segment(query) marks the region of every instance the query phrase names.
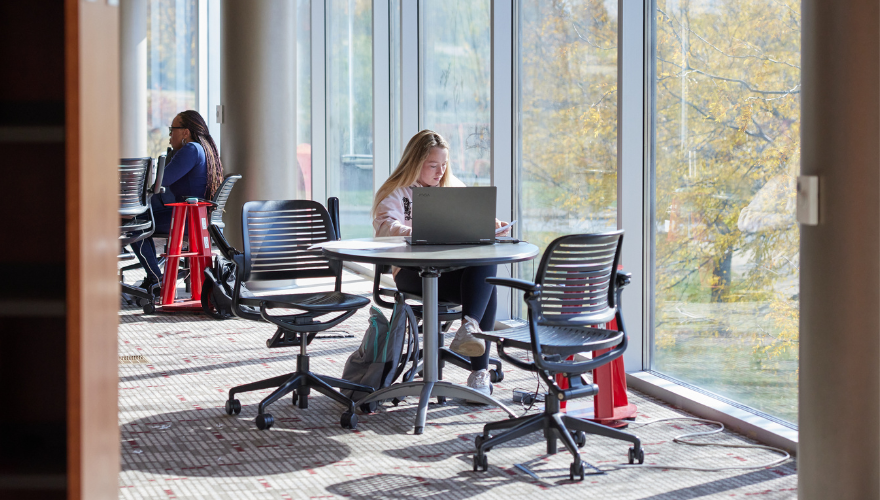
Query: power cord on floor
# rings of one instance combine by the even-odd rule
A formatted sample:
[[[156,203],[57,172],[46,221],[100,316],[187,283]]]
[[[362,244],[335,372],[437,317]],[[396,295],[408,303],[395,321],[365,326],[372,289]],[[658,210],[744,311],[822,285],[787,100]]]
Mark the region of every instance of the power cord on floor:
[[[708,431],[683,434],[672,439],[674,443],[696,446],[714,446],[730,448],[753,449],[762,449],[781,454],[780,458],[765,464],[742,466],[714,467],[701,467],[651,464],[624,464],[601,467],[604,471],[634,468],[649,468],[683,470],[712,472],[730,470],[743,470],[768,468],[776,466],[791,458],[790,454],[784,450],[766,445],[731,444],[708,442],[688,441],[684,439],[700,436],[706,436],[721,433],[725,428],[723,423],[715,421],[690,417],[672,417],[643,422],[631,422],[629,426],[644,426],[663,422],[683,420],[695,421],[710,425],[717,425],[719,428]]]

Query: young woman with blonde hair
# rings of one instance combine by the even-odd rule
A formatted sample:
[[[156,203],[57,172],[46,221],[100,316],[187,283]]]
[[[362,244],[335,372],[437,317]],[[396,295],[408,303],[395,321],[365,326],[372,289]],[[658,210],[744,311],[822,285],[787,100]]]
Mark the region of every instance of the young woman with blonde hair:
[[[410,140],[396,169],[376,193],[372,209],[373,224],[376,236],[410,236],[412,231],[413,187],[464,187],[463,183],[455,177],[448,167],[449,144],[438,134],[430,130],[422,130]],[[470,357],[473,371],[468,379],[468,386],[487,394],[491,393],[488,370],[489,344],[476,338],[473,334],[482,330],[490,330],[494,328],[497,297],[495,286],[485,282],[486,278],[496,276],[496,266],[473,266],[442,274],[438,281],[439,300],[462,304],[463,322],[449,348],[462,355]],[[393,275],[398,289],[404,292],[421,294],[421,278],[416,271],[394,268]],[[496,220],[496,228],[507,224]]]

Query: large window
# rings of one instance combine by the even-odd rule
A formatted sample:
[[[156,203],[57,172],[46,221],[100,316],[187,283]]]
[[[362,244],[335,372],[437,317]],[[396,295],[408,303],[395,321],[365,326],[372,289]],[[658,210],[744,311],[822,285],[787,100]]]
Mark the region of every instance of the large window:
[[[297,150],[297,163],[301,174],[302,184],[297,187],[297,196],[306,199],[312,199],[312,184],[311,180],[312,170],[311,108],[311,19],[310,0],[297,0],[297,55],[297,78],[296,100],[297,118],[296,124],[297,136],[296,140]]]
[[[517,212],[523,238],[543,248],[553,239],[563,234],[597,232],[616,229],[617,155],[617,2],[585,0],[553,1],[523,0],[519,3],[518,96],[521,121],[517,144],[519,157]]]
[[[373,195],[372,73],[372,0],[329,0],[326,5],[327,44],[326,49],[327,90],[326,105],[327,127],[326,172],[328,196],[337,196],[340,200],[341,233],[344,238],[369,237],[373,235],[370,213]]]
[[[422,64],[424,96],[424,111],[423,126],[441,134],[450,144],[449,164],[455,175],[470,186],[491,185],[490,158],[490,124],[491,61],[490,0],[446,0],[442,1],[422,1],[419,14],[422,18],[423,31],[420,36],[425,58]]]
[[[169,144],[168,127],[179,112],[190,109],[196,109],[196,94],[198,71],[198,2],[194,0],[148,0],[148,15],[147,34],[148,126],[148,155],[155,157],[165,152]]]
[[[800,110],[800,3],[795,1],[717,0],[657,0],[656,23],[655,139],[654,334],[653,369],[791,422],[797,422],[798,262],[799,231],[794,218],[794,181],[798,170]]]

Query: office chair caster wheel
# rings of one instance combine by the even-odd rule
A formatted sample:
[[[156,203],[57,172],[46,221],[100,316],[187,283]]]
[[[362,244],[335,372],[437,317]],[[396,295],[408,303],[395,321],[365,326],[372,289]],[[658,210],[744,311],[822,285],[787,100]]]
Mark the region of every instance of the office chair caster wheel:
[[[307,409],[308,407],[308,396],[305,394],[298,394],[295,396],[295,402],[299,409]]]
[[[240,414],[241,410],[241,404],[239,400],[235,399],[231,400],[227,400],[225,404],[225,408],[227,415],[231,415],[235,414],[236,415]]]
[[[356,414],[349,411],[347,411],[342,414],[341,418],[340,423],[343,428],[355,430],[357,426],[358,419]]]
[[[393,406],[397,407],[400,403],[402,400],[396,397],[391,400]]]
[[[473,456],[473,471],[476,472],[480,471],[485,472],[488,470],[488,460],[487,456],[483,453],[478,453]]]
[[[586,433],[583,431],[574,431],[571,433],[577,447],[581,448],[585,446],[586,442]]]
[[[156,310],[155,305],[151,303],[148,302],[142,306],[142,311],[143,309],[144,314],[154,314]]]
[[[359,406],[360,411],[365,414],[370,414],[375,412],[378,408],[378,402],[370,402],[368,403],[364,403]]]
[[[491,439],[492,436],[485,437],[485,439],[483,435],[477,435],[474,440],[475,448],[478,452],[481,452],[480,448],[483,442],[487,441],[487,440]],[[483,452],[487,452],[491,450],[491,446],[482,450]]]
[[[259,430],[269,430],[274,423],[274,418],[269,414],[261,414],[256,417],[256,425]]]
[[[504,380],[504,372],[499,369],[489,369],[490,382],[494,383],[498,383]]]
[[[573,462],[570,466],[570,480],[575,481],[575,480],[582,481],[585,479],[585,467],[583,462]]]
[[[639,464],[644,464],[644,448],[640,447],[639,448],[637,453],[635,447],[631,447],[628,451],[628,458],[629,464],[633,464],[637,460]]]

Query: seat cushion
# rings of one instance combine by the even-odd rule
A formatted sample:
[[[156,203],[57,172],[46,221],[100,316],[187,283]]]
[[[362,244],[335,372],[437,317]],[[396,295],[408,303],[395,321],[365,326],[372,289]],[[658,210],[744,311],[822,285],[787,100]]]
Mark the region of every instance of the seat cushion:
[[[244,298],[240,301],[242,305],[251,306],[259,308],[261,303],[265,302],[268,308],[290,308],[310,311],[329,312],[363,308],[370,303],[369,299],[361,296],[332,291],[333,292],[269,295],[252,296]]]
[[[623,332],[589,327],[566,327],[544,326],[537,327],[542,350],[544,354],[555,354],[567,356],[575,353],[593,351],[614,347],[622,341]],[[531,340],[528,324],[504,330],[475,333],[477,337],[496,342],[501,342],[504,347],[511,347],[527,350],[531,350]]]

